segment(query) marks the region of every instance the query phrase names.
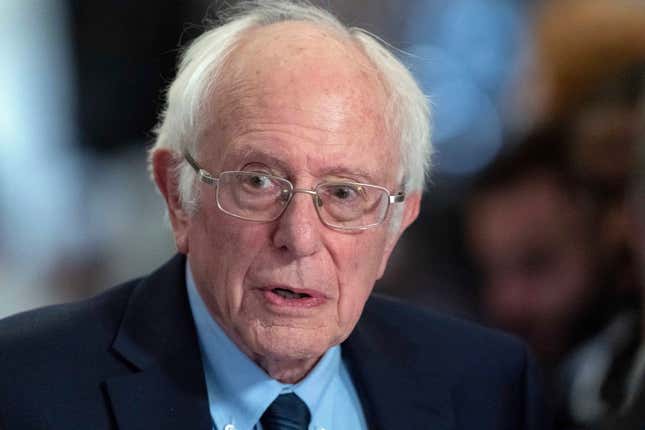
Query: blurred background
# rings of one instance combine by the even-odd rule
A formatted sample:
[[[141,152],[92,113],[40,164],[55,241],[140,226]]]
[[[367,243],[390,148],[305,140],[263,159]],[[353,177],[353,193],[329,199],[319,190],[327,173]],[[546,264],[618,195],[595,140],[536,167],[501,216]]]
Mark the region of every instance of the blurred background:
[[[570,429],[613,422],[638,401],[645,357],[641,342],[641,292],[643,265],[643,147],[645,139],[645,0],[329,0],[318,1],[351,25],[363,27],[390,42],[413,71],[434,105],[434,144],[438,150],[420,218],[401,241],[386,275],[376,289],[438,310],[513,332],[529,342],[544,371],[558,429]],[[175,252],[165,219],[163,202],[148,178],[145,161],[165,86],[172,80],[179,48],[199,34],[216,14],[217,5],[204,0],[160,1],[3,0],[0,4],[0,182],[0,317],[38,306],[83,298],[155,268]]]

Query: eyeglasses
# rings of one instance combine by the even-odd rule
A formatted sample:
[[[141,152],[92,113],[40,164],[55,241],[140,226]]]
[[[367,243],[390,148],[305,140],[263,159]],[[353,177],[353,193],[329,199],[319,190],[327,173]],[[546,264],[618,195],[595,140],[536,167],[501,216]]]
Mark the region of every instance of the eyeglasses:
[[[256,171],[223,171],[216,177],[200,167],[191,155],[185,151],[184,157],[197,174],[201,182],[216,187],[216,201],[219,209],[230,216],[249,221],[260,222],[271,222],[277,220],[287,208],[295,193],[303,193],[311,195],[316,211],[322,223],[331,228],[341,230],[363,230],[375,227],[382,223],[387,216],[391,204],[404,202],[405,196],[404,191],[392,196],[387,188],[375,185],[353,182],[322,182],[313,189],[297,188],[287,179]]]

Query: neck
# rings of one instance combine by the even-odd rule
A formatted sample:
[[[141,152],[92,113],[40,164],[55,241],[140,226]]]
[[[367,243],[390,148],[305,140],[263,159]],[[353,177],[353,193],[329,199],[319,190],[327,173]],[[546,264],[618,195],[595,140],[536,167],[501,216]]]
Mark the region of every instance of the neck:
[[[255,360],[257,364],[269,374],[272,378],[277,380],[282,383],[289,384],[294,384],[300,381],[311,371],[320,358],[310,359],[288,360],[281,360],[269,359],[265,357],[262,357]]]

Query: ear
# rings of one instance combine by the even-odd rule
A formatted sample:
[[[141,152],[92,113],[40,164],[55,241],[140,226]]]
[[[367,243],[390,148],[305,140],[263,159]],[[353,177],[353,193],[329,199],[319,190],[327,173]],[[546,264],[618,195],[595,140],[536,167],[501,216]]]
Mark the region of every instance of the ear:
[[[175,155],[170,151],[165,149],[156,149],[152,155],[153,174],[156,185],[163,196],[166,202],[169,217],[173,231],[177,249],[180,253],[188,254],[188,233],[190,217],[183,208],[181,204],[178,183],[178,179],[175,174],[179,161]]]
[[[384,273],[391,254],[404,231],[415,221],[419,214],[422,192],[416,192],[406,196],[401,222],[394,231],[391,227],[385,227],[390,229],[386,240],[386,244],[378,272],[378,280],[382,277]]]

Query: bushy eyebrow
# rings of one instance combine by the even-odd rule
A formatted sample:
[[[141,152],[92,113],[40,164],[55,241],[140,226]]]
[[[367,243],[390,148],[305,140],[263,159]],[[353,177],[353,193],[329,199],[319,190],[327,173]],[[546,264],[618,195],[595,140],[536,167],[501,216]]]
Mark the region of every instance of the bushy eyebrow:
[[[323,172],[323,176],[338,176],[345,177],[349,176],[348,180],[355,182],[359,182],[376,185],[381,185],[376,183],[371,174],[364,170],[360,169],[350,169],[346,167],[341,165],[332,166],[327,169]]]
[[[269,167],[276,167],[286,177],[293,175],[293,168],[287,164],[284,160],[272,153],[256,148],[242,148],[233,151],[230,155],[239,160],[241,165],[255,162],[260,163],[265,163]],[[376,185],[380,185],[375,180],[372,174],[365,170],[357,167],[350,167],[340,164],[334,164],[318,172],[314,172],[316,177],[323,178],[333,176],[345,177],[347,181],[363,182]]]
[[[283,174],[287,174],[290,170],[289,167],[284,160],[266,151],[260,150],[256,148],[239,148],[232,151],[231,156],[237,160],[241,166],[251,163],[262,163],[266,164],[270,167],[277,167]]]

